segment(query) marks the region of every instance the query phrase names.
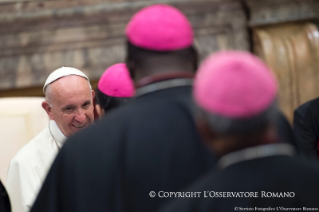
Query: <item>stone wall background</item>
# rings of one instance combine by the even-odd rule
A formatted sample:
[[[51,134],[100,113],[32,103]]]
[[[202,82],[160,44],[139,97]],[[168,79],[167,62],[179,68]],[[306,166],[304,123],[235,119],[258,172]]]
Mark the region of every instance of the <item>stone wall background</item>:
[[[106,68],[114,63],[123,62],[125,58],[125,42],[124,29],[131,16],[142,7],[152,4],[154,1],[133,1],[129,2],[121,1],[65,1],[53,0],[51,1],[41,1],[0,4],[0,90],[43,85],[44,81],[52,71],[62,66],[68,66],[75,67],[85,72],[93,81],[98,79]],[[249,49],[248,38],[246,27],[246,17],[239,1],[157,1],[172,4],[184,12],[188,17],[194,27],[196,39],[195,44],[199,51],[201,59],[211,52],[223,49]]]
[[[54,70],[62,66],[71,66],[82,70],[89,76],[94,88],[101,75],[107,67],[115,63],[124,62],[125,56],[125,42],[124,29],[131,16],[142,7],[156,3],[167,3],[177,7],[186,14],[193,26],[195,33],[195,45],[198,49],[202,59],[212,52],[224,49],[236,49],[252,51],[265,61],[274,71],[278,78],[280,86],[279,99],[280,106],[291,122],[293,110],[301,104],[313,98],[318,97],[319,82],[319,33],[318,29],[319,11],[319,0],[155,0],[142,1],[138,0],[13,0],[0,0],[0,97],[7,96],[41,96],[43,83],[49,74]]]

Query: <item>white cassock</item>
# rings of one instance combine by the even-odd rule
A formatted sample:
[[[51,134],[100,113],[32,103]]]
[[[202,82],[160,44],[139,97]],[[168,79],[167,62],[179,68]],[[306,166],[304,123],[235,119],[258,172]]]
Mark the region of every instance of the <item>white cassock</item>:
[[[50,120],[49,125],[33,139],[20,149],[11,161],[8,171],[6,186],[11,202],[12,212],[28,212],[30,210],[50,168],[59,150],[65,142],[66,138],[60,130],[55,122],[55,121]]]

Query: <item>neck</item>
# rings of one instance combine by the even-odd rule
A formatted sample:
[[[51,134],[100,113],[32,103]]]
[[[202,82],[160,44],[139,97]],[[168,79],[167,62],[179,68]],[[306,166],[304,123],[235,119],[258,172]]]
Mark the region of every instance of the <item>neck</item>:
[[[55,121],[54,120],[50,120],[49,123],[49,130],[51,135],[58,146],[58,148],[61,148],[67,138],[62,132],[59,128]]]
[[[212,147],[214,151],[218,157],[221,157],[232,152],[247,148],[256,146],[263,145],[278,143],[276,132],[276,130],[272,127],[267,128],[263,133],[258,133],[250,135],[242,136],[223,136],[215,139],[214,144]]]
[[[156,74],[146,76],[138,80],[136,84],[136,88],[139,88],[149,84],[161,81],[172,79],[183,78],[187,78],[192,79],[194,76],[194,74],[189,72],[180,71],[178,72],[164,72]]]
[[[164,66],[166,65],[159,65],[157,62],[157,64],[150,66],[149,65],[142,67],[138,68],[133,72],[135,73],[134,80],[136,82],[146,77],[151,76],[157,75],[168,74],[168,75],[172,73],[183,72],[190,74],[194,74],[194,69],[189,66],[182,65],[178,65],[174,66],[170,65]]]

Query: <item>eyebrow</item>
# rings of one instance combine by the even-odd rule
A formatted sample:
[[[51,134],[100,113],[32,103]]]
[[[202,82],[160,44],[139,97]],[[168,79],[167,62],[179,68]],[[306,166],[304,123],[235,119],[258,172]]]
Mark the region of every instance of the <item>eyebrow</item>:
[[[90,101],[92,100],[88,100],[86,101],[81,105],[84,105],[92,102]]]
[[[74,108],[75,106],[71,104],[72,105],[67,105],[62,108],[61,110],[63,111],[67,109],[68,108]]]

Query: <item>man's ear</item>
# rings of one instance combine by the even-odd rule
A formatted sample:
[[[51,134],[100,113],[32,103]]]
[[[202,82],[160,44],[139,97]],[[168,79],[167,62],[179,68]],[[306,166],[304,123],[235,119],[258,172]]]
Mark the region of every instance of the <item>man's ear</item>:
[[[98,116],[98,118],[102,118],[100,117],[104,116],[105,112],[103,108],[100,108],[102,107],[98,104],[95,105],[96,112]]]
[[[52,112],[52,108],[48,102],[47,101],[43,101],[42,104],[43,109],[45,110],[51,120],[54,120],[54,116]]]
[[[134,66],[136,66],[134,61],[132,59],[126,58],[126,66],[129,71],[131,79],[134,81],[135,79],[134,80],[135,76],[135,71],[136,67]]]
[[[93,89],[92,91],[92,101],[94,99],[95,95],[95,91]]]
[[[198,50],[197,52],[196,48],[192,47],[192,61],[194,73],[196,73],[197,69],[198,70],[199,57]]]

